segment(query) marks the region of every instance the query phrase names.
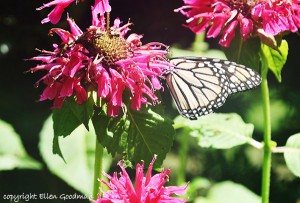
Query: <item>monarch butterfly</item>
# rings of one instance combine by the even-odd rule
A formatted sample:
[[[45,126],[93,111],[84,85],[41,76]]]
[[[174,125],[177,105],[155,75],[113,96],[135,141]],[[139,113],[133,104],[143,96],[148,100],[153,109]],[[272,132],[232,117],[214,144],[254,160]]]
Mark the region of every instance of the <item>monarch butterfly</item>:
[[[167,73],[166,78],[167,85],[176,104],[178,110],[181,115],[192,120],[196,120],[199,117],[213,112],[213,108],[217,108],[223,105],[228,95],[239,92],[251,89],[257,86],[261,83],[261,76],[251,69],[237,63],[225,60],[200,57],[178,57],[170,59],[171,66],[171,70]]]

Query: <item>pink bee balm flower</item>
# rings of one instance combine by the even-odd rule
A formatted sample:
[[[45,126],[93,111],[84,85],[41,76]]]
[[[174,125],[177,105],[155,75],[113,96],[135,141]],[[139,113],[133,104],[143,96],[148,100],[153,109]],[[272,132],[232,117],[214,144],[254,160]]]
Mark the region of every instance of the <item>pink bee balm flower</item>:
[[[253,7],[251,10],[252,17],[257,23],[262,21],[262,27],[266,34],[270,34],[274,36],[285,31],[297,32],[300,27],[300,0],[272,0],[274,1],[268,0],[270,1],[261,2]]]
[[[50,22],[53,24],[54,24],[58,23],[61,18],[62,14],[63,13],[65,8],[69,6],[71,3],[75,1],[75,0],[54,0],[38,8],[37,9],[37,10],[41,10],[47,7],[55,6],[55,7],[48,15],[48,17],[42,20],[41,23],[45,23]],[[103,15],[106,12],[110,12],[111,10],[108,0],[95,0],[95,4],[93,10],[93,12],[96,12],[96,15],[99,14]],[[83,0],[76,0],[76,3],[78,1],[85,1]]]
[[[164,185],[168,180],[168,176],[170,173],[170,168],[165,171],[162,168],[162,172],[152,176],[152,171],[153,165],[156,159],[156,154],[150,164],[145,177],[143,173],[144,163],[136,165],[135,187],[131,180],[121,161],[118,164],[122,171],[119,178],[116,172],[111,176],[107,174],[103,174],[109,179],[109,183],[103,180],[100,181],[102,182],[110,188],[107,192],[102,191],[103,195],[102,196],[98,195],[98,199],[93,202],[96,203],[120,203],[118,202],[127,203],[182,203],[186,202],[186,200],[170,196],[174,194],[179,195],[185,194],[186,190],[186,186],[172,186],[164,187]]]
[[[257,33],[257,29],[263,28],[266,34],[276,35],[281,32],[288,31],[296,32],[300,26],[300,11],[299,0],[259,0],[255,1],[251,0],[183,0],[186,5],[174,10],[180,12],[188,18],[187,25],[193,32],[200,33],[208,29],[206,36],[209,38],[215,38],[221,34],[221,38],[219,44],[223,46],[228,47],[235,35],[235,31],[238,27],[242,38],[245,40],[251,36],[255,36]]]
[[[53,108],[61,108],[65,100],[69,97],[74,97],[79,105],[87,100],[89,92],[96,92],[98,97],[102,99],[101,106],[106,103],[108,115],[114,117],[119,115],[120,109],[124,109],[124,91],[129,92],[127,101],[131,101],[131,107],[135,110],[139,110],[143,104],[154,104],[159,102],[157,97],[153,92],[162,88],[160,84],[159,79],[170,66],[166,58],[168,51],[166,45],[156,42],[143,45],[141,41],[142,36],[134,33],[125,38],[129,30],[130,22],[122,26],[119,19],[116,19],[112,27],[108,27],[104,22],[105,18],[102,14],[102,6],[92,7],[93,17],[92,24],[84,33],[71,18],[67,18],[70,28],[70,32],[59,28],[55,28],[50,31],[50,35],[54,33],[60,37],[62,41],[60,45],[53,44],[54,51],[48,51],[42,50],[40,55],[31,59],[42,63],[31,69],[31,72],[44,70],[46,74],[37,83],[43,82],[46,87],[39,100],[54,100]]]

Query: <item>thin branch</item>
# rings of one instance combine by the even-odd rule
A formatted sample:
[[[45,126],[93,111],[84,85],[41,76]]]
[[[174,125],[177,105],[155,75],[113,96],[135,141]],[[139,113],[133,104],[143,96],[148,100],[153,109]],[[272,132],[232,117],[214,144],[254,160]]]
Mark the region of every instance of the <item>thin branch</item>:
[[[300,148],[296,148],[284,147],[275,147],[271,148],[271,151],[274,153],[283,153],[287,152],[300,153]]]

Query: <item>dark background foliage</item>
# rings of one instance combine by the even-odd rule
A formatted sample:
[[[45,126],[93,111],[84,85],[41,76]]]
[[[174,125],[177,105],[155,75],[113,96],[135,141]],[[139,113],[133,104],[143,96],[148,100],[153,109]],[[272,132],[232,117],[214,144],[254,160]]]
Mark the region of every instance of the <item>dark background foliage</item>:
[[[23,74],[35,63],[25,60],[38,54],[35,48],[51,50],[52,43],[58,42],[58,37],[48,37],[48,31],[54,26],[50,24],[41,25],[40,22],[52,9],[45,9],[39,12],[34,9],[48,1],[37,0],[33,1],[15,0],[17,1],[1,1],[0,22],[0,62],[1,70],[0,79],[1,83],[0,88],[1,97],[0,102],[0,118],[11,124],[20,135],[28,153],[37,160],[42,161],[38,151],[38,136],[44,121],[50,114],[51,102],[36,102],[44,87],[34,88],[33,84],[42,76],[38,73],[34,74],[29,73]],[[195,37],[190,31],[182,26],[185,20],[183,16],[172,11],[182,5],[182,0],[154,0],[150,1],[130,0],[111,0],[112,9],[111,18],[120,17],[124,23],[129,19],[135,24],[130,28],[136,33],[143,34],[143,43],[158,41],[169,45],[178,44],[184,48],[188,47]],[[261,172],[260,167],[254,167],[245,155],[249,147],[241,147],[227,152],[216,150],[201,150],[190,145],[190,159],[196,159],[201,162],[201,167],[195,170],[187,169],[188,181],[195,175],[203,176],[214,181],[231,180],[242,184],[258,194],[260,193]],[[284,145],[289,136],[300,131],[300,90],[299,86],[300,66],[299,52],[300,40],[299,35],[293,34],[285,37],[289,43],[290,50],[287,63],[284,68],[282,74],[283,81],[280,85],[270,73],[270,82],[272,97],[283,100],[290,111],[282,121],[280,129],[274,132],[273,136],[279,145]],[[0,172],[0,188],[1,202],[3,194],[42,193],[59,194],[71,194],[75,191],[45,168],[40,171],[22,170],[4,171]],[[274,167],[271,185],[271,202],[282,203],[295,203],[300,197],[300,181],[290,174],[286,175],[279,172],[278,166],[284,166],[281,154],[273,156]],[[72,4],[67,10],[83,30],[90,25],[91,20],[90,11],[91,0],[87,0],[79,5]],[[230,100],[220,111],[227,112],[236,112],[245,117],[246,112],[245,107],[248,103],[256,103],[260,97],[247,97],[247,104],[241,105],[246,99],[237,96]],[[60,23],[55,26],[59,27],[67,28],[65,12]],[[209,40],[210,48],[220,48],[215,40]],[[169,104],[170,96],[165,92],[163,104]],[[168,107],[169,115],[177,115],[176,111]],[[258,140],[262,140],[261,135],[258,131],[255,135]],[[173,146],[175,153],[177,144]],[[240,149],[244,153],[238,153]],[[46,202],[58,202],[49,200]]]

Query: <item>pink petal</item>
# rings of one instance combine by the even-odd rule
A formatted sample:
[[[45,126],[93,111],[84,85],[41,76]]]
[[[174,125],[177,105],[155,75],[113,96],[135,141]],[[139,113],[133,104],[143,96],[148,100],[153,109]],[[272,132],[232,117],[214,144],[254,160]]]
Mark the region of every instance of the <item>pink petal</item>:
[[[227,18],[224,17],[226,16],[220,16],[218,17],[217,17],[213,19],[213,23],[209,29],[207,33],[207,37],[210,38],[214,38],[218,36],[221,31],[223,27],[225,22],[226,22]]]
[[[154,163],[157,159],[157,155],[155,154],[152,160],[149,165],[149,167],[146,174],[146,180],[145,184],[148,185],[149,181],[150,182],[152,174],[152,171]]]
[[[48,3],[43,5],[43,6],[40,7],[35,10],[41,10],[47,7],[50,7],[58,4],[59,5],[68,5],[74,1],[76,0],[55,0],[53,1]]]
[[[125,88],[125,83],[124,83],[122,75],[121,75],[116,71],[114,69],[110,69],[111,77],[111,82],[112,90],[111,101],[114,106],[117,106],[121,107],[122,105],[122,95]]]
[[[48,18],[44,18],[46,19],[42,20],[42,23],[45,23],[50,21],[53,24],[57,24],[61,18],[63,12],[65,7],[58,5],[49,13]]]
[[[157,90],[161,89],[162,87],[160,81],[157,77],[153,76],[151,78],[151,82],[154,89]]]
[[[80,84],[80,80],[77,80],[79,81],[75,84],[75,88],[74,88],[77,101],[78,104],[80,104],[84,103],[87,99],[88,98],[87,94],[85,90]]]
[[[251,33],[253,30],[253,24],[252,20],[251,20],[247,18],[242,18],[242,20],[240,22],[240,32],[243,39],[245,39],[249,38]]]
[[[46,23],[50,21],[52,24],[56,24],[59,21],[64,10],[68,5],[74,1],[75,0],[56,0],[37,8],[37,10],[45,9],[43,8],[48,7],[50,7],[55,5],[55,7],[48,15],[48,17],[42,20],[41,23]]]
[[[238,24],[238,21],[236,20],[232,22],[228,25],[228,26],[223,32],[223,36],[221,38],[219,42],[219,44],[225,47],[229,47],[230,44],[235,35],[235,29]]]
[[[72,19],[68,17],[67,20],[69,24],[71,32],[74,36],[80,36],[84,33],[82,31],[75,22],[74,19]]]
[[[61,39],[63,44],[69,42],[70,39],[74,38],[72,34],[69,32],[65,30],[58,28],[54,28],[50,30],[50,34],[54,31]]]
[[[62,86],[58,84],[60,83],[55,83],[52,85],[47,86],[41,95],[39,101],[48,100],[46,99],[52,100],[54,99],[60,90],[61,87]]]
[[[138,91],[135,91],[131,101],[131,108],[134,110],[140,110],[141,108],[141,100],[142,96],[140,91],[136,90]]]
[[[97,92],[99,97],[106,98],[110,92],[111,88],[111,79],[107,71],[103,68],[101,70],[100,76],[98,80],[98,90]]]
[[[107,0],[95,0],[95,2],[94,9],[102,15],[106,12],[111,12],[111,6],[109,5],[109,1]]]
[[[101,18],[102,17],[103,17],[105,13],[106,12],[110,12],[111,10],[111,8],[109,4],[108,0],[95,0],[95,3],[93,7],[92,8],[93,24],[94,26],[98,26],[99,25],[101,21],[99,21],[99,13]]]
[[[68,68],[65,69],[64,74],[71,77],[72,79],[81,67],[82,65],[82,61],[74,54],[75,55],[71,55],[69,63],[65,66]]]
[[[62,85],[62,89],[61,89],[59,97],[68,97],[72,95],[73,93],[74,84],[74,80],[71,78],[66,78]]]

